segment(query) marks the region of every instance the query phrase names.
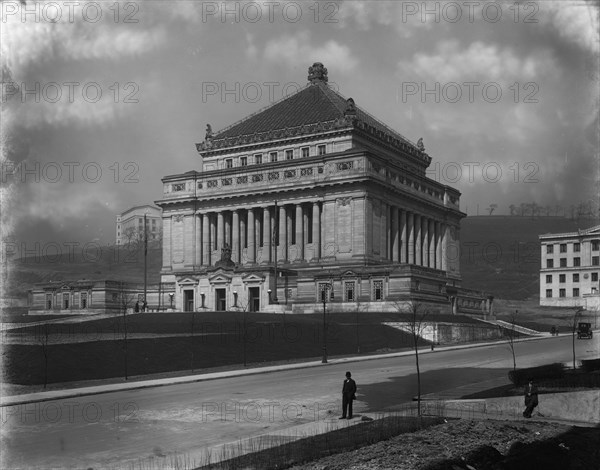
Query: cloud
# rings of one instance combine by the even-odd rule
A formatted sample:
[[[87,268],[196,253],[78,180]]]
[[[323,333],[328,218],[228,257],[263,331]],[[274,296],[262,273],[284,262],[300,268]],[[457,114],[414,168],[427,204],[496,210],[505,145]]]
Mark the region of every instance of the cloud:
[[[551,23],[562,37],[575,44],[583,50],[597,54],[600,50],[599,21],[599,7],[598,3],[575,1],[562,1],[558,2],[542,2],[540,5],[542,12],[546,11],[550,15]]]
[[[518,57],[510,47],[501,48],[493,44],[486,44],[479,41],[471,43],[467,49],[461,48],[457,40],[438,42],[435,54],[415,53],[411,61],[400,61],[398,65],[402,76],[409,74],[424,78],[435,78],[435,82],[459,82],[483,79],[487,81],[500,81],[507,82],[516,79],[523,81],[534,80],[543,72],[555,69],[550,53],[538,53],[535,57],[531,56],[523,58]]]
[[[307,62],[322,62],[326,67],[330,67],[341,73],[349,72],[355,69],[358,65],[358,61],[352,54],[350,48],[331,39],[320,46],[316,46],[311,43],[309,31],[303,31],[294,35],[285,35],[279,38],[268,41],[265,47],[264,54],[264,59],[271,62],[282,63],[291,67],[297,66],[298,58],[301,57]]]

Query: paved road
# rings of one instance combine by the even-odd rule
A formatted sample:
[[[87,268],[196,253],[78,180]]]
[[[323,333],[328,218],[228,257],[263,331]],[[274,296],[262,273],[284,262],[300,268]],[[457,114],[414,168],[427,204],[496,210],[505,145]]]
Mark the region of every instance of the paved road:
[[[201,455],[207,447],[248,437],[270,433],[311,422],[333,420],[339,415],[339,398],[344,372],[351,369],[359,387],[356,413],[391,409],[416,395],[414,355],[345,364],[330,364],[318,367],[168,386],[28,404],[2,408],[2,450],[0,468],[134,468],[143,462],[143,468],[162,468],[166,465],[174,466],[175,460],[201,463]],[[512,367],[512,356],[506,343],[469,349],[425,351],[420,355],[423,393],[431,393],[471,382],[478,382],[498,377],[506,377],[507,370]],[[571,340],[569,336],[516,343],[517,365],[523,367],[545,363],[571,360]],[[576,341],[577,359],[599,357],[599,341]]]

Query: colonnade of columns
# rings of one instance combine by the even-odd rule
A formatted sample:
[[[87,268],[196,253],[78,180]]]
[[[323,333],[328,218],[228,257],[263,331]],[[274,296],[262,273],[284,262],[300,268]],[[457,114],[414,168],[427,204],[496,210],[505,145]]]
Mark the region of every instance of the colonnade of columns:
[[[199,265],[210,266],[221,259],[220,251],[227,244],[231,249],[231,258],[233,262],[243,264],[265,264],[274,262],[273,242],[277,247],[277,258],[279,262],[296,262],[316,260],[320,258],[321,210],[320,202],[315,202],[280,205],[271,205],[245,209],[237,209],[202,213],[197,215],[197,246],[200,251],[197,257]]]
[[[386,231],[389,235],[389,246],[383,254],[389,261],[404,264],[411,264],[443,270],[448,269],[446,256],[449,239],[449,225],[420,213],[388,205],[386,217],[387,223]]]

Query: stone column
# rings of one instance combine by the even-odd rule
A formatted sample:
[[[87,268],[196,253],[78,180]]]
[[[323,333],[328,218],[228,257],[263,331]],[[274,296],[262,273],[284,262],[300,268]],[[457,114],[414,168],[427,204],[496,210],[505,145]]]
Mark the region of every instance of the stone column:
[[[240,263],[240,254],[241,250],[240,248],[239,219],[239,215],[238,210],[233,210],[232,215],[232,260],[236,263]]]
[[[255,255],[255,244],[256,240],[255,233],[255,221],[254,214],[252,209],[248,209],[247,226],[248,231],[247,244],[247,255],[248,263],[255,263],[256,260]]]
[[[312,211],[312,234],[313,250],[314,256],[313,260],[317,261],[320,257],[320,250],[321,246],[320,239],[320,217],[319,202],[313,202]]]
[[[210,250],[209,227],[209,215],[206,213],[202,215],[202,265],[206,266],[210,266]]]
[[[217,249],[216,244],[217,239],[216,220],[216,213],[213,212],[209,214],[210,226],[210,250],[211,252]],[[211,262],[215,260],[212,260],[212,253],[211,255]]]
[[[285,259],[289,261],[295,261],[291,257],[291,249],[293,237],[292,228],[293,230],[293,224],[291,210],[291,205],[290,209],[286,211],[286,231],[287,235],[286,252]]]
[[[302,206],[298,203],[295,208],[295,219],[296,225],[295,230],[296,240],[296,256],[294,261],[302,261],[304,258],[303,247],[304,249],[303,230],[303,215]]]
[[[392,243],[391,262],[399,262],[399,227],[398,212],[398,208],[394,206],[391,206],[392,212]]]
[[[407,219],[408,241],[407,247],[408,263],[411,264],[415,264],[415,245],[414,222],[414,213],[408,211],[407,215]]]
[[[422,239],[421,228],[421,216],[418,214],[414,214],[414,226],[415,234],[414,238],[415,242],[415,264],[421,267],[422,263],[422,242],[421,237]]]
[[[232,241],[231,234],[231,224],[230,213],[228,212],[229,213],[224,213],[224,243],[228,244],[231,248]]]
[[[261,220],[262,218],[259,212],[258,216],[255,212],[254,216],[255,224],[255,262],[259,263],[262,259],[261,242],[262,244],[261,233]]]
[[[428,217],[422,215],[422,266],[428,267],[429,263],[429,247],[428,240],[429,242],[428,223]]]
[[[287,249],[288,245],[286,208],[283,205],[279,207],[279,243],[278,260],[281,260],[283,262],[287,261],[288,257],[288,253]]]
[[[271,225],[271,220],[270,211],[269,207],[263,207],[263,247],[262,258],[261,262],[264,264],[270,263],[272,255],[271,254],[271,240],[272,236]]]
[[[435,241],[434,220],[429,218],[428,223],[429,224],[428,231],[428,246],[429,250],[428,261],[428,267],[435,268]]]
[[[436,247],[435,264],[435,269],[442,270],[442,239],[441,228],[442,224],[438,221],[436,221],[435,224]]]
[[[217,245],[216,249],[219,250],[223,248],[224,240],[224,220],[223,213],[224,212],[220,211],[217,214]]]
[[[407,228],[406,211],[403,209],[401,209],[400,216],[400,241],[399,239],[400,245],[400,263],[405,264],[407,263]]]
[[[247,262],[247,211],[244,211],[244,213],[241,213],[239,218],[240,220],[240,262],[245,265]]]
[[[441,256],[442,263],[442,270],[447,271],[448,267],[447,259],[448,255],[447,245],[448,243],[448,233],[447,233],[449,228],[446,224],[442,224],[441,230],[442,232],[442,258]]]

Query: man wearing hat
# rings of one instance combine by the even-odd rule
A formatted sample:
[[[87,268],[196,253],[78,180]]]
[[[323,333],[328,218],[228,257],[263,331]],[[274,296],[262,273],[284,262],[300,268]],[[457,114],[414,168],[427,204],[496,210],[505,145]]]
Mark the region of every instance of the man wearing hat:
[[[351,378],[351,374],[348,370],[345,375],[346,375],[346,379],[344,380],[342,394],[343,396],[342,405],[343,415],[338,419],[352,419],[353,415],[352,403],[356,398],[355,394],[357,389],[355,381]]]

